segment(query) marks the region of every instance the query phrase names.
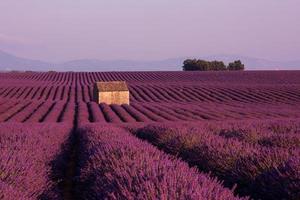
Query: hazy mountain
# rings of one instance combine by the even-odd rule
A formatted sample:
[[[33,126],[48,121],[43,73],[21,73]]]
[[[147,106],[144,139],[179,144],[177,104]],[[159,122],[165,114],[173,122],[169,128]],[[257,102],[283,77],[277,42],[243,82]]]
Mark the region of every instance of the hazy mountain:
[[[0,71],[9,70],[15,70],[26,71],[24,70],[41,71],[55,70],[58,71],[176,71],[181,70],[182,64],[185,58],[175,58],[163,60],[151,61],[120,60],[109,60],[87,59],[74,60],[62,63],[49,63],[37,60],[27,59],[15,56],[6,52],[0,51]],[[284,70],[284,69],[291,70],[300,70],[300,61],[272,61],[264,59],[247,57],[243,56],[235,55],[215,55],[211,56],[199,57],[199,58],[207,60],[221,60],[227,63],[239,59],[245,64],[247,70],[275,70],[279,69]]]
[[[182,63],[187,58],[174,58],[170,59],[154,61],[145,61],[123,60],[106,60],[89,59],[75,60],[59,64],[59,66],[63,66],[64,69],[79,71],[138,71],[136,70],[145,71],[177,71],[182,69]],[[227,64],[232,61],[240,59],[245,65],[247,70],[300,70],[300,60],[294,61],[271,61],[266,59],[254,58],[244,56],[234,55],[215,55],[211,56],[199,57],[199,58],[207,60],[220,60]]]
[[[204,59],[209,60],[220,60],[227,64],[235,60],[241,60],[245,65],[247,70],[300,70],[300,60],[290,61],[273,61],[265,59],[248,57],[239,55],[216,55],[212,56],[204,57]]]
[[[28,59],[19,57],[13,55],[0,50],[0,70],[3,71],[18,70],[22,71],[29,70],[36,71],[40,71],[44,69],[50,69],[51,64],[49,63],[37,60]]]
[[[173,59],[169,59],[156,61],[146,61],[124,60],[105,60],[89,59],[75,60],[59,64],[59,66],[61,66],[66,69],[71,70],[71,69],[77,71],[168,71],[172,71],[181,70],[181,68],[184,58],[177,58]]]

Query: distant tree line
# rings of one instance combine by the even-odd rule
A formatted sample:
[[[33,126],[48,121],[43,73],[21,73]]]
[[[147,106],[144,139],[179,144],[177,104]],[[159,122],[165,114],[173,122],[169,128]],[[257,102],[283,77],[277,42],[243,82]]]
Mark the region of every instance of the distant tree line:
[[[193,59],[188,59],[184,61],[183,66],[183,70],[186,71],[224,71],[228,70],[231,71],[240,70],[244,70],[245,68],[243,63],[239,60],[237,60],[228,64],[228,66],[225,65],[223,61],[209,61]]]

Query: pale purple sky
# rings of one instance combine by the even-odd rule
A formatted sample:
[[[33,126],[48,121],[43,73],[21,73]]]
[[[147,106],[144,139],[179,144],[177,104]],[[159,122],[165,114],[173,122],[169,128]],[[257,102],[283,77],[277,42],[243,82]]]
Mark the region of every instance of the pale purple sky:
[[[61,61],[84,58],[111,59],[126,59],[147,60],[189,56],[197,57],[215,54],[235,54],[277,60],[293,60],[300,59],[300,0],[253,0],[249,1],[239,0],[111,0],[52,0],[48,1],[36,0],[0,0],[0,49],[25,57],[51,61]]]

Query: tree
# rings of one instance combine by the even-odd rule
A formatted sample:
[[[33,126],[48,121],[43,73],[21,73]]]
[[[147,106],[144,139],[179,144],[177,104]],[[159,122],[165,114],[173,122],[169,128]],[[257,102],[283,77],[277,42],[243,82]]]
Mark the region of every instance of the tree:
[[[233,70],[244,70],[244,66],[240,60],[239,60],[229,63],[228,67],[227,68],[223,61],[211,61],[211,62],[203,60],[192,59],[188,59],[183,62],[183,67],[182,67],[184,71],[224,71],[228,70],[232,71]]]
[[[228,67],[226,68],[231,71],[234,70],[244,70],[245,68],[244,64],[241,64],[243,63],[239,60],[236,60],[236,61],[229,63]]]
[[[185,71],[215,71],[226,70],[226,68],[225,64],[221,61],[213,61],[211,62],[203,60],[192,59],[188,59],[186,60],[185,60],[183,64],[184,64],[183,69]]]
[[[186,60],[185,60],[183,64],[184,64],[183,69],[185,71],[205,71],[209,70],[210,64],[209,66],[209,62],[202,60],[192,59],[188,59]]]
[[[210,63],[208,61],[202,60],[197,60],[197,64],[198,68],[200,68],[201,71],[206,71],[210,70]]]
[[[224,62],[220,61],[214,61],[210,62],[210,70],[217,71],[222,71],[226,70],[226,66],[225,66]]]

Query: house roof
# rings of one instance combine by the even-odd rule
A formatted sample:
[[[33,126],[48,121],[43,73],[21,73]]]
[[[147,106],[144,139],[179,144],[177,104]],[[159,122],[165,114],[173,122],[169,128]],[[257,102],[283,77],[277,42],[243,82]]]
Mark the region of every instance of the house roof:
[[[109,82],[96,82],[95,84],[95,88],[96,86],[99,92],[103,92],[120,91],[128,91],[128,89],[127,85],[125,81],[111,81]]]

